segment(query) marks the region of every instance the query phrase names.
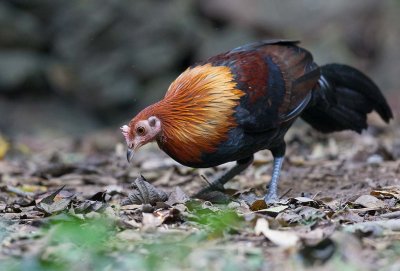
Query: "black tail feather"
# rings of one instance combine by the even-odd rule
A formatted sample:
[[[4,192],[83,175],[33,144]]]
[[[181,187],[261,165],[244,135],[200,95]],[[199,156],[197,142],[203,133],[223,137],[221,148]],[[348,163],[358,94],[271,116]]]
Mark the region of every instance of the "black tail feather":
[[[367,128],[367,114],[373,111],[377,112],[386,123],[393,117],[392,112],[386,100],[381,92],[374,82],[361,72],[347,65],[335,64],[329,64],[321,67],[321,77],[319,81],[319,87],[313,90],[313,99],[307,109],[303,111],[301,117],[312,126],[316,129],[322,132],[330,132],[346,130],[353,130],[360,133],[362,130]]]

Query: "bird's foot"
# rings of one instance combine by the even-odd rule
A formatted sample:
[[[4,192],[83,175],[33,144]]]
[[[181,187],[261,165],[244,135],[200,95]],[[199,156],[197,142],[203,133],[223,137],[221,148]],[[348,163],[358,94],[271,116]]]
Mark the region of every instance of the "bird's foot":
[[[231,199],[229,195],[225,194],[225,190],[222,184],[212,182],[214,183],[210,183],[207,187],[205,187],[195,194],[193,197],[204,200],[214,203],[226,203],[230,202]]]
[[[223,186],[223,185],[218,182],[214,181],[214,182],[209,183],[209,185],[203,188],[193,196],[197,197],[214,191],[223,192],[225,190]]]
[[[279,202],[279,198],[277,194],[275,193],[269,193],[265,195],[264,200],[267,204],[272,204],[277,203]]]

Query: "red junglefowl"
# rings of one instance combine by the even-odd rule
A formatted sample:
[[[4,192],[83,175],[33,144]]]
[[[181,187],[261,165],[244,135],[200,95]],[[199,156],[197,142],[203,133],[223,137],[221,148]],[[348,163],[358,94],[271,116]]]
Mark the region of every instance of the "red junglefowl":
[[[386,123],[394,116],[379,88],[367,76],[350,66],[338,64],[329,64],[319,67],[309,52],[297,46],[298,41],[280,40],[269,40],[246,45],[218,55],[190,67],[179,76],[170,86],[162,100],[144,109],[126,125],[121,128],[128,145],[127,160],[131,160],[138,148],[152,141],[156,141],[161,149],[178,162],[184,165],[197,168],[212,167],[231,161],[238,161],[235,166],[213,182],[201,192],[212,189],[222,189],[224,184],[252,164],[254,152],[266,149],[270,150],[274,158],[272,176],[265,199],[268,203],[277,200],[277,186],[285,152],[284,134],[299,116],[317,130],[326,133],[345,130],[352,130],[359,133],[367,127],[367,114],[375,110]]]

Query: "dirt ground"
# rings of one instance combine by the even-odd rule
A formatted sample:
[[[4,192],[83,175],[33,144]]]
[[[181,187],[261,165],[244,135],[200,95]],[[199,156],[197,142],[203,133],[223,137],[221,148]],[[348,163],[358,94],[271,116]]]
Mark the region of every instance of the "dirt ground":
[[[127,164],[122,138],[117,132],[101,131],[79,140],[64,138],[53,140],[22,138],[14,142],[10,139],[0,138],[0,216],[0,270],[321,270],[400,270],[400,125],[383,126],[372,116],[370,129],[361,135],[348,132],[322,136],[303,125],[294,126],[286,137],[288,149],[279,187],[281,202],[267,206],[261,199],[271,174],[272,158],[267,150],[257,154],[253,166],[227,184],[225,193],[217,192],[208,194],[205,200],[193,199],[192,195],[232,164],[209,169],[193,169],[181,166],[166,156],[154,145],[140,151],[131,166]]]

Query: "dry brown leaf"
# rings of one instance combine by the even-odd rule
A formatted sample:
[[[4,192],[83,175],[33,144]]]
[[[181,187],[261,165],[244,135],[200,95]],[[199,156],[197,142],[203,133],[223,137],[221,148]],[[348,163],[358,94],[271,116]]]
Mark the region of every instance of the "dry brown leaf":
[[[183,204],[190,200],[190,197],[179,187],[175,187],[175,189],[169,196],[168,201],[166,201],[167,204],[173,206],[171,205],[179,204]]]
[[[122,203],[122,205],[135,204],[149,204],[153,206],[158,202],[164,202],[168,199],[168,195],[163,191],[158,189],[146,181],[146,180],[142,175],[134,181],[133,186],[137,189],[128,195],[128,199],[125,199]]]
[[[300,215],[292,210],[287,210],[289,211],[282,212],[277,215],[275,219],[281,224],[283,225],[287,225],[291,224],[296,223],[302,219],[301,215]]]
[[[326,197],[322,198],[319,198],[320,202],[327,207],[332,210],[337,210],[340,206],[341,204],[341,200],[339,199],[334,199],[330,197]]]
[[[281,247],[287,248],[296,246],[300,240],[300,239],[294,232],[284,231],[273,230],[269,229],[269,225],[266,219],[262,218],[259,218],[256,223],[256,225],[254,229],[256,234],[258,235],[262,234],[272,242],[277,245]]]
[[[373,196],[387,198],[395,198],[399,200],[400,200],[400,186],[390,186],[392,187],[387,187],[380,189],[376,189],[370,192],[372,193],[369,193]]]
[[[82,202],[77,206],[75,208],[75,212],[78,213],[84,213],[100,211],[100,210],[105,208],[107,206],[106,203],[99,201],[86,200]]]
[[[297,212],[303,219],[311,221],[315,221],[324,217],[325,217],[325,213],[321,210],[320,209],[308,206],[302,206],[296,209]]]
[[[264,199],[258,199],[256,200],[250,205],[250,209],[253,211],[257,211],[265,209],[268,207]]]
[[[333,213],[333,214],[331,217],[331,219],[338,221],[341,223],[355,223],[362,222],[364,219],[358,215],[358,214],[349,209],[344,209],[346,210],[341,210],[337,212]]]
[[[286,205],[279,205],[281,206],[276,206],[268,208],[264,210],[260,210],[262,211],[266,211],[264,212],[274,215],[276,215],[287,209],[289,207]]]
[[[295,200],[301,203],[315,202],[316,201],[312,199],[307,197],[298,197],[294,198]]]
[[[41,211],[49,215],[60,212],[66,210],[68,206],[72,200],[75,196],[76,195],[67,191],[63,191],[64,186],[50,194],[47,193],[45,197],[37,200],[36,203],[36,207]]]
[[[354,201],[354,204],[357,204],[367,208],[374,208],[378,209],[383,208],[385,207],[385,203],[382,201],[373,196],[369,195],[363,195],[359,197]]]

